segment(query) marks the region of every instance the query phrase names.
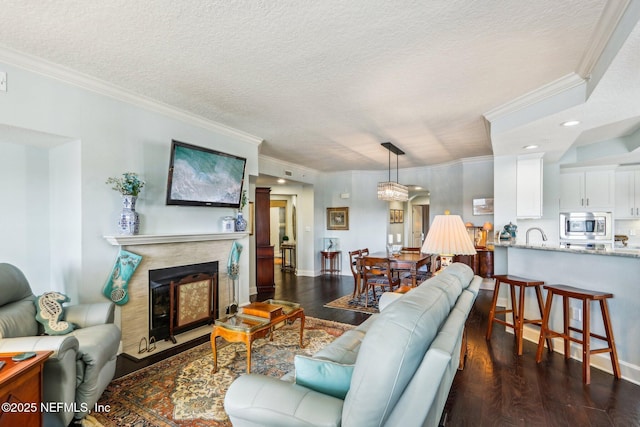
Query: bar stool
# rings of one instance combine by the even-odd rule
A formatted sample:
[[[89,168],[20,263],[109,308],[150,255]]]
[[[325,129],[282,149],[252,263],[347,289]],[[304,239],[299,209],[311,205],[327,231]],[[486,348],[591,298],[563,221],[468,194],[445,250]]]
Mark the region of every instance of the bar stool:
[[[607,299],[612,298],[614,294],[582,289],[565,285],[547,285],[543,287],[547,290],[547,298],[543,317],[542,328],[535,361],[540,362],[544,345],[542,340],[554,337],[564,338],[564,355],[567,360],[570,355],[570,341],[582,344],[583,364],[583,384],[590,384],[590,354],[605,353],[609,351],[614,375],[618,380],[621,376],[608,308]],[[563,333],[549,329],[549,322],[553,295],[563,296]],[[583,305],[583,329],[569,326],[569,298],[580,299]],[[591,332],[591,323],[590,306],[592,301],[599,301],[605,330],[605,336],[598,335]],[[590,336],[607,342],[608,347],[592,350],[590,343]],[[571,331],[582,334],[582,340],[571,336]]]
[[[517,345],[517,354],[522,356],[523,346],[523,328],[524,324],[534,324],[542,326],[542,318],[538,319],[525,319],[524,312],[525,293],[526,289],[533,287],[535,290],[541,318],[543,314],[543,301],[540,287],[544,285],[544,281],[540,281],[509,275],[495,275],[496,282],[489,317],[489,322],[486,337],[488,341],[491,337],[493,323],[496,322],[513,328],[515,334]],[[504,283],[510,286],[510,293],[512,308],[503,310],[496,310],[500,284]],[[497,314],[506,314],[511,312],[513,316],[513,323],[508,323],[506,316],[504,321],[496,317]],[[519,289],[519,301],[516,301],[515,290],[517,286]],[[552,342],[550,338],[547,341],[549,348],[552,348]]]

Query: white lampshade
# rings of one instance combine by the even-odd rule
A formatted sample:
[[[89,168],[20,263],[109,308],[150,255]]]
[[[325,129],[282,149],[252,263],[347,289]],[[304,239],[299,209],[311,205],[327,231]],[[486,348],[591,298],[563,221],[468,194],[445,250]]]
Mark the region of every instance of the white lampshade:
[[[447,256],[456,255],[475,255],[476,251],[465,226],[460,216],[447,214],[443,215],[436,215],[431,225],[421,250],[423,253],[443,255]]]

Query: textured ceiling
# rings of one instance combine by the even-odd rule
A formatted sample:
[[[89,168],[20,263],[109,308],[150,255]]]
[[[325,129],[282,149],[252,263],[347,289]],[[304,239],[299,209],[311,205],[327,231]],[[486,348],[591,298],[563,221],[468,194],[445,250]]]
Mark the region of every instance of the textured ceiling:
[[[435,164],[494,153],[482,114],[577,70],[605,6],[606,0],[471,1],[467,0],[404,1],[358,0],[289,1],[165,0],[83,0],[45,1],[3,0],[0,46],[27,53],[189,112],[262,138],[261,154],[323,171],[387,169],[387,152],[378,143],[390,140],[408,154],[400,158],[400,168]]]

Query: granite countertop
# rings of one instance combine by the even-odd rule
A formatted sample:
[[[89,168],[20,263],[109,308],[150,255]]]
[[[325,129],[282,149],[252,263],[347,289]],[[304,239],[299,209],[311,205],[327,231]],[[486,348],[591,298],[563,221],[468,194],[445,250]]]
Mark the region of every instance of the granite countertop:
[[[500,247],[508,248],[527,249],[563,252],[583,254],[613,256],[640,258],[640,249],[630,248],[616,248],[603,250],[579,248],[568,248],[560,247],[558,243],[543,244],[537,243],[537,244],[509,243],[500,242],[493,245],[497,248]]]

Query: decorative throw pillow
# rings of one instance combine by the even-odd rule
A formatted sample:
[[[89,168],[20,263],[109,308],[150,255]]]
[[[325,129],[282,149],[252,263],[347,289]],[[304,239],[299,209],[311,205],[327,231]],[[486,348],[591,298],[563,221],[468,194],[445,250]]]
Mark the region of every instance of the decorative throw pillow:
[[[295,383],[311,389],[340,399],[344,399],[349,389],[354,366],[342,364],[331,361],[296,355],[294,360],[295,370]]]
[[[43,325],[47,335],[64,335],[72,331],[76,327],[72,323],[64,321],[64,310],[62,303],[71,301],[66,295],[58,292],[52,291],[43,294],[36,298],[35,303],[37,312],[36,317],[37,321]]]

